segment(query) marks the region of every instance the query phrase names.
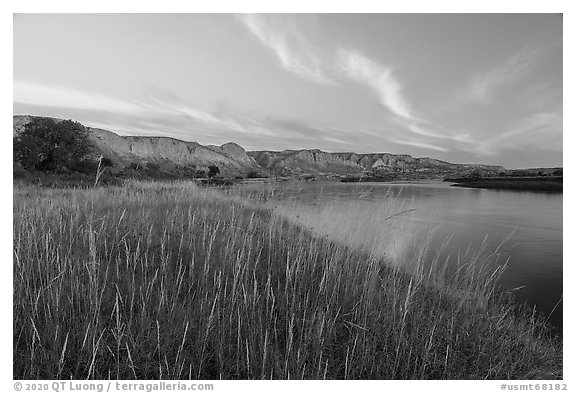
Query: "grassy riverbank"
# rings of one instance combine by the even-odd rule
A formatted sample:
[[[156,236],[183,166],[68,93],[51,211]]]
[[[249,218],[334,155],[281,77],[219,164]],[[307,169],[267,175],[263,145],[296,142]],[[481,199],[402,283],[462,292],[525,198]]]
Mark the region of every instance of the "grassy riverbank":
[[[494,290],[498,270],[485,269],[481,260],[463,260],[454,273],[423,262],[435,252],[422,247],[409,273],[390,264],[363,243],[351,243],[337,236],[339,229],[330,230],[324,222],[331,214],[341,227],[347,216],[329,209],[320,212],[286,206],[274,201],[262,202],[218,190],[202,189],[190,183],[132,183],[123,186],[77,190],[59,190],[25,186],[14,189],[14,379],[107,379],[183,379],[252,378],[259,379],[342,378],[371,379],[550,379],[562,377],[562,339],[552,337],[545,323],[526,311],[518,310],[507,295]]]

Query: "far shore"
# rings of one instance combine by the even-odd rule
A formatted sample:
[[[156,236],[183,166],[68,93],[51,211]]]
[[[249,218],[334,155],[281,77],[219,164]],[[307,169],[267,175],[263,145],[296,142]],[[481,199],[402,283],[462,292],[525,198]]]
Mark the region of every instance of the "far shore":
[[[538,177],[503,177],[497,178],[461,179],[448,179],[445,181],[453,181],[452,186],[459,187],[475,188],[496,189],[516,190],[523,191],[535,191],[558,192],[563,192],[563,176],[540,176]]]

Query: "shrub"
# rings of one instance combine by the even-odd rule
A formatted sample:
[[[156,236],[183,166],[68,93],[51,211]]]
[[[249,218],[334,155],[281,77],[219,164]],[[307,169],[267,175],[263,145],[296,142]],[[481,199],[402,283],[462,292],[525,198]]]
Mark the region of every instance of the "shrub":
[[[210,165],[208,168],[208,174],[207,174],[209,178],[212,178],[217,175],[220,174],[220,170],[217,166],[213,165]]]
[[[31,120],[14,140],[13,146],[15,159],[26,169],[34,169],[42,171],[65,171],[80,161],[84,160],[93,148],[88,138],[88,131],[79,123],[70,120],[58,121],[48,118],[42,118],[38,117]]]
[[[264,177],[263,175],[258,172],[254,170],[252,170],[247,173],[246,178],[259,178]]]
[[[76,161],[70,165],[69,169],[73,171],[85,174],[93,174],[97,171],[98,167],[98,162],[90,160],[78,160]]]
[[[104,167],[113,167],[114,165],[112,160],[106,157],[103,157],[101,161],[101,166]]]
[[[195,178],[206,178],[207,176],[206,172],[203,170],[197,170],[194,175]]]
[[[13,162],[13,177],[14,179],[18,179],[25,178],[28,172],[25,170],[19,162]]]

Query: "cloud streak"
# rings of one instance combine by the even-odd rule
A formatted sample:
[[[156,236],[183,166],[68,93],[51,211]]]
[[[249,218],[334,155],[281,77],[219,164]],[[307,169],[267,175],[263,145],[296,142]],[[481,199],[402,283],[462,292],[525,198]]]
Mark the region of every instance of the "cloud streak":
[[[77,116],[88,125],[96,127],[108,127],[123,134],[174,135],[181,137],[191,137],[191,130],[194,136],[208,137],[212,136],[216,139],[226,136],[232,140],[246,138],[289,138],[297,135],[299,139],[311,140],[331,135],[330,129],[322,126],[315,126],[299,120],[268,117],[249,117],[211,112],[192,106],[175,96],[158,89],[151,89],[147,97],[141,101],[131,101],[58,86],[51,86],[23,81],[14,81],[14,103],[27,106],[36,106],[42,108],[61,108],[57,111],[63,116]]]
[[[120,98],[97,94],[60,86],[53,86],[25,81],[15,80],[14,84],[13,101],[20,104],[98,112],[104,112],[143,119],[149,121],[160,118],[177,117],[183,115],[194,122],[214,130],[229,130],[242,133],[265,134],[270,134],[269,130],[257,122],[237,119],[226,116],[217,116],[210,112],[193,107],[179,100],[165,96],[161,98],[154,94],[150,94],[147,101],[132,101]]]
[[[547,139],[551,138],[556,140],[547,142],[559,142],[561,148],[563,125],[563,116],[557,113],[541,112],[529,116],[509,126],[505,129],[504,133],[493,140],[499,142],[506,139],[518,139],[519,145],[531,139]]]
[[[338,64],[343,76],[353,81],[366,86],[375,92],[379,99],[381,104],[387,108],[398,117],[408,120],[416,120],[411,112],[410,107],[406,100],[401,93],[403,88],[399,81],[394,77],[391,68],[381,65],[375,62],[355,51],[344,49],[340,49],[338,55]]]
[[[391,139],[391,142],[399,144],[404,145],[415,147],[428,149],[443,152],[447,152],[451,150],[449,149],[419,140],[413,139],[399,139],[393,138],[395,139]]]
[[[493,103],[495,100],[495,95],[498,89],[504,85],[516,82],[529,75],[542,59],[547,51],[548,47],[543,45],[534,45],[532,46],[527,46],[504,62],[496,66],[487,72],[476,75],[472,78],[467,88],[461,94],[464,98],[474,102],[483,103]]]
[[[540,149],[562,152],[563,121],[562,115],[558,113],[548,112],[540,112],[528,116],[505,127],[502,133],[481,143],[477,144],[474,148],[479,154],[486,155],[494,155],[503,150],[508,149],[516,150],[523,149],[527,146],[536,147]]]
[[[299,77],[319,83],[330,84],[335,84],[335,82],[325,71],[321,59],[315,55],[316,49],[309,42],[302,32],[301,27],[296,25],[288,18],[281,15],[273,14],[242,14],[237,17],[258,40],[273,52],[282,66],[289,72]]]
[[[242,133],[252,134],[269,135],[270,131],[258,124],[250,121],[235,119],[231,117],[223,115],[218,116],[212,113],[193,107],[175,99],[171,99],[167,101],[152,97],[151,99],[155,106],[165,113],[182,114],[196,122],[200,123],[215,129],[229,130]]]
[[[59,86],[52,86],[29,82],[27,81],[15,80],[13,84],[13,98],[14,102],[31,105],[37,105],[53,107],[83,109],[108,111],[133,115],[142,113],[145,109],[141,106],[130,101],[93,93],[88,93],[75,89]]]
[[[401,93],[403,88],[401,84],[394,76],[391,68],[374,61],[354,50],[339,48],[333,56],[319,56],[319,49],[310,43],[310,38],[302,32],[306,30],[304,24],[296,24],[291,18],[281,15],[257,14],[242,14],[237,17],[258,40],[272,51],[279,60],[284,69],[301,78],[324,84],[340,84],[344,82],[351,82],[366,86],[376,94],[381,104],[397,116],[405,119],[414,120],[407,102]]]

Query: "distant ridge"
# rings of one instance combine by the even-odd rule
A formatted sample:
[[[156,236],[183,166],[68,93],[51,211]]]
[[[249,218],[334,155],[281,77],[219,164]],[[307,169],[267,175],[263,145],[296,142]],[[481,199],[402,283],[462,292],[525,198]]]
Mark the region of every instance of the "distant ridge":
[[[152,162],[166,166],[171,165],[205,167],[216,164],[225,176],[245,175],[252,172],[282,176],[299,176],[306,175],[336,177],[351,176],[361,176],[367,173],[414,179],[438,179],[451,176],[464,176],[473,172],[485,175],[495,175],[507,170],[501,166],[474,164],[455,164],[427,157],[416,158],[406,154],[377,153],[361,154],[352,152],[340,153],[332,153],[314,149],[271,151],[266,150],[246,152],[240,145],[230,142],[220,146],[202,145],[196,142],[184,141],[169,137],[131,136],[121,136],[111,131],[86,126],[89,136],[96,149],[94,156],[102,154],[118,166],[123,167],[135,162],[142,163]],[[16,136],[34,116],[26,115],[13,115],[13,135]]]
[[[261,166],[266,168],[275,173],[288,175],[308,173],[315,174],[343,174],[347,175],[362,174],[368,171],[373,173],[392,174],[415,178],[437,178],[454,174],[460,174],[464,175],[473,171],[480,172],[484,174],[496,174],[506,170],[501,166],[474,164],[455,164],[427,157],[415,158],[406,154],[376,153],[360,154],[351,152],[345,153],[330,153],[315,149],[311,150],[302,150],[266,151],[253,151],[248,153]]]

